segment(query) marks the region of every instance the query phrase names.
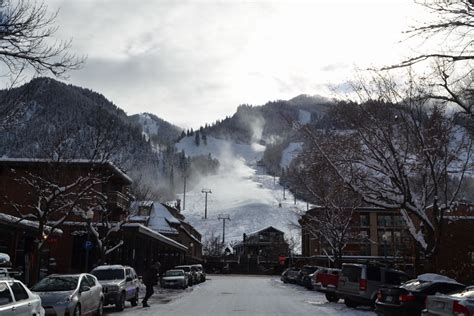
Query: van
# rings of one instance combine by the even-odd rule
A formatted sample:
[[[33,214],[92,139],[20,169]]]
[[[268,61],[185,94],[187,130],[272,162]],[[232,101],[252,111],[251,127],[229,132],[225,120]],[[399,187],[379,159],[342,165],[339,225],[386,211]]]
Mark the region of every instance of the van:
[[[359,306],[359,305],[374,306],[379,288],[386,286],[397,286],[407,281],[409,278],[404,272],[387,267],[370,264],[343,264],[338,282],[337,291],[338,297],[343,299],[346,306],[353,308]]]

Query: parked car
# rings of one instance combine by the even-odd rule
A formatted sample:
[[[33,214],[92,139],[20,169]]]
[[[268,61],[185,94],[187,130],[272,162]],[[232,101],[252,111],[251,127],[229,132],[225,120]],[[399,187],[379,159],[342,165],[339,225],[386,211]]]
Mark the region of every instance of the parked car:
[[[161,280],[160,284],[162,288],[180,288],[184,289],[188,287],[188,279],[184,271],[185,270],[172,269],[174,270],[170,270],[166,271]]]
[[[433,295],[437,293],[445,294],[464,289],[466,287],[452,279],[443,276],[432,274],[424,274],[415,279],[407,282],[398,287],[386,287],[380,289],[377,297],[376,306],[376,313],[379,315],[419,316],[425,307],[425,302],[428,295]]]
[[[125,302],[129,301],[133,307],[138,305],[140,281],[135,271],[132,267],[120,265],[103,265],[94,268],[91,272],[99,281],[103,288],[104,298],[104,306],[111,305],[115,305],[116,311],[122,311],[125,307]]]
[[[198,283],[197,278],[198,278],[197,275],[196,270],[191,268],[191,265],[182,265],[178,266],[175,266],[174,269],[183,270],[184,270],[185,273],[188,279],[188,285],[191,286]]]
[[[5,316],[29,315],[44,316],[45,312],[41,304],[41,300],[39,296],[33,293],[20,281],[9,278],[0,279],[0,315]]]
[[[328,268],[320,268],[315,272],[311,281],[314,289],[319,292],[325,293],[326,299],[330,302],[336,302],[340,299],[336,292],[340,273],[342,269]]]
[[[474,315],[474,286],[471,286],[464,289],[449,295],[445,295],[439,294],[432,296],[428,296],[426,303],[426,309],[422,313],[423,316],[461,316]]]
[[[296,283],[299,275],[300,270],[299,268],[291,267],[293,268],[289,268],[284,271],[281,276],[281,280],[285,283]]]
[[[102,287],[94,275],[84,273],[82,274],[56,275],[51,275],[41,280],[30,289],[35,293],[40,296],[42,305],[46,315],[55,315],[59,316],[70,315],[102,315],[103,311],[103,304],[104,298],[102,292]]]
[[[205,282],[206,280],[206,274],[203,268],[202,264],[196,264],[192,266],[197,269],[199,275],[201,280],[201,282]]]
[[[339,279],[336,293],[340,298],[344,299],[344,303],[349,307],[356,307],[359,305],[374,306],[377,297],[377,293],[380,288],[388,285],[397,286],[407,281],[409,277],[403,272],[387,267],[370,264],[343,264]]]
[[[298,284],[303,286],[309,289],[312,289],[311,278],[314,273],[319,267],[306,265],[300,270],[297,281]]]

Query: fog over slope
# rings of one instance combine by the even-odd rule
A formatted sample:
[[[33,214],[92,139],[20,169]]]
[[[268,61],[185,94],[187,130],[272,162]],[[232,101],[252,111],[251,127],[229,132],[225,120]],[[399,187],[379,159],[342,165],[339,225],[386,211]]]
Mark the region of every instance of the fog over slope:
[[[306,202],[298,201],[295,206],[293,196],[286,190],[286,199],[283,199],[283,187],[278,184],[278,179],[266,174],[263,168],[256,164],[262,157],[265,147],[256,143],[250,144],[239,144],[232,141],[208,137],[207,145],[196,146],[193,137],[185,137],[176,146],[179,151],[184,150],[185,154],[190,156],[210,154],[220,160],[220,167],[217,174],[201,178],[199,183],[189,190],[186,195],[185,208],[183,212],[189,222],[197,228],[205,238],[213,233],[217,235],[222,235],[222,222],[217,219],[219,214],[230,214],[231,221],[226,223],[226,241],[241,240],[243,233],[250,233],[269,226],[273,226],[285,232],[286,236],[300,242],[300,230],[295,226],[298,218],[297,213],[307,208]],[[208,195],[208,219],[204,220],[205,195],[200,191],[204,188],[212,189],[212,193]],[[184,199],[181,193],[179,198]]]

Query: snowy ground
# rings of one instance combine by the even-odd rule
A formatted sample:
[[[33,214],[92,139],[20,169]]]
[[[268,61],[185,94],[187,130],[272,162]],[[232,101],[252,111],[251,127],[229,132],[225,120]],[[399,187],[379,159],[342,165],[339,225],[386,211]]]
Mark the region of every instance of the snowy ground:
[[[278,277],[230,275],[231,276],[211,275],[206,282],[184,291],[174,290],[158,290],[157,294],[153,296],[150,302],[151,307],[146,309],[141,307],[132,308],[127,305],[126,311],[116,314],[121,316],[136,315],[184,315],[263,315],[342,315],[371,316],[375,313],[367,308],[349,309],[342,302],[336,303],[328,303],[323,294],[313,291],[309,291],[302,287],[295,285],[283,284]],[[114,314],[113,308],[108,308],[104,313],[108,314]]]
[[[302,201],[294,201],[294,197],[286,190],[284,199],[284,191],[282,186],[278,184],[278,179],[265,174],[263,168],[256,165],[263,155],[264,147],[260,145],[237,144],[214,138],[208,136],[208,145],[195,146],[193,138],[189,137],[182,140],[177,146],[179,151],[185,150],[186,155],[206,155],[210,153],[220,161],[221,166],[218,174],[204,178],[191,190],[186,195],[185,209],[183,213],[188,221],[201,232],[204,238],[213,234],[222,235],[222,222],[217,219],[219,214],[230,214],[231,221],[226,223],[226,241],[241,240],[243,233],[250,233],[269,226],[273,226],[285,232],[286,236],[298,241],[300,240],[300,231],[296,226],[299,213],[307,209],[307,204]],[[208,195],[208,219],[204,220],[205,195],[200,191],[204,188],[211,189],[213,193]]]

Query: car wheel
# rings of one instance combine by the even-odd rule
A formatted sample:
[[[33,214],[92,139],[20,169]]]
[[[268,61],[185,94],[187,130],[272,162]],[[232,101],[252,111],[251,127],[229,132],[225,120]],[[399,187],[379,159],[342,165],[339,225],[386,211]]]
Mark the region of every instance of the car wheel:
[[[336,294],[332,293],[326,293],[325,295],[327,300],[330,302],[338,302],[339,300],[338,296]]]
[[[98,316],[103,316],[103,302],[104,301],[100,300],[98,308],[96,314]]]
[[[344,298],[344,303],[347,307],[351,308],[355,308],[359,305],[357,303],[351,300],[346,298],[345,300]]]
[[[76,305],[76,306],[73,313],[74,316],[81,316],[81,309],[80,305]]]
[[[119,299],[116,303],[115,305],[116,309],[116,311],[123,311],[125,307],[125,293],[122,292]]]
[[[134,306],[134,307],[138,305],[139,297],[139,290],[137,287],[134,298],[130,301],[132,306]]]

